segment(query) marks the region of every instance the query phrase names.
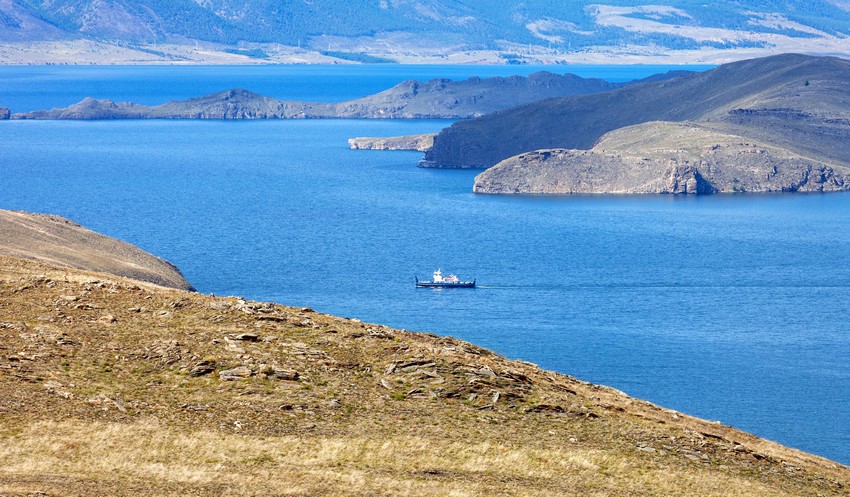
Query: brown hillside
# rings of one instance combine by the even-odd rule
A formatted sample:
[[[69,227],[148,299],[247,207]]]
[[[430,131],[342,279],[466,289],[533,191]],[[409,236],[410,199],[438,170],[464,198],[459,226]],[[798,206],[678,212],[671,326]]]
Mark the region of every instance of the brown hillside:
[[[850,468],[772,443],[722,425],[692,418],[627,396],[615,390],[506,359],[457,339],[404,331],[277,305],[168,289],[111,276],[0,256],[0,495],[385,495],[650,496],[654,495],[755,496],[850,495]]]
[[[30,259],[81,269],[104,272],[174,288],[192,290],[191,286],[173,264],[127,243],[89,230],[65,218],[53,215],[38,214],[16,211],[0,210],[0,255],[5,255]]]

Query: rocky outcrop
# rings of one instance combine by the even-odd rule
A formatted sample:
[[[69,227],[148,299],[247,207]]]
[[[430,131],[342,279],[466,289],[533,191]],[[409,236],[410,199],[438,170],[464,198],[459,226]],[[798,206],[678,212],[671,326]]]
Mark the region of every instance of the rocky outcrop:
[[[0,107],[0,120],[8,120],[10,117],[10,111],[9,109],[4,107]]]
[[[279,100],[241,89],[234,89],[201,97],[154,106],[87,98],[69,107],[13,114],[12,119],[266,119],[343,118],[394,119],[423,118],[457,119],[474,117],[526,103],[548,98],[601,92],[622,87],[625,83],[610,83],[600,79],[584,78],[571,74],[559,75],[547,72],[539,72],[526,77],[519,76],[484,78],[471,78],[461,81],[438,79],[423,82],[408,80],[382,92],[355,100],[338,103],[322,103]],[[679,75],[679,72],[656,76],[665,79]]]
[[[107,273],[167,287],[189,290],[194,290],[174,265],[132,245],[89,230],[67,219],[57,216],[4,210],[0,210],[0,255],[34,260],[79,269]]]
[[[361,137],[348,139],[348,142],[351,149],[356,150],[407,150],[425,152],[432,147],[435,133],[411,135],[381,138]]]
[[[850,190],[850,168],[805,157],[781,148],[695,124],[657,122],[629,127],[606,134],[591,150],[541,150],[512,157],[485,171],[476,177],[473,190],[478,193],[565,194],[641,194],[658,193],[681,194],[702,194],[726,192],[748,192],[835,191]]]
[[[540,149],[589,149],[606,133],[627,126],[654,121],[725,123],[739,135],[757,138],[762,142],[784,147],[803,155],[850,165],[850,148],[845,145],[850,139],[850,61],[836,58],[787,54],[726,64],[704,73],[694,73],[667,80],[632,85],[622,89],[591,95],[563,97],[533,103],[474,119],[458,122],[440,132],[423,163],[444,167],[490,167],[512,156]]]

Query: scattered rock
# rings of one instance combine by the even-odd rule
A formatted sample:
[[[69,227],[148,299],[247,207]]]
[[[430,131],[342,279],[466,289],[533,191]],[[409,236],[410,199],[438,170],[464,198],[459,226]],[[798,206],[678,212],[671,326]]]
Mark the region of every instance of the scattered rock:
[[[252,369],[246,366],[240,366],[219,372],[219,379],[226,381],[242,380],[250,377],[255,373]]]
[[[55,380],[49,380],[44,383],[44,387],[47,391],[49,393],[57,395],[66,399],[70,399],[74,398],[74,394],[65,389],[65,385]]]
[[[0,330],[6,329],[16,331],[25,331],[27,328],[26,323],[0,322]]]
[[[55,338],[55,342],[57,345],[64,346],[70,346],[79,345],[79,344],[68,337],[64,333]]]
[[[488,366],[485,366],[479,369],[473,369],[472,372],[478,375],[483,376],[490,378],[497,378],[497,376],[493,370]]]
[[[271,315],[261,315],[256,318],[259,321],[281,322],[285,322],[288,321],[288,318],[283,316]]]
[[[145,347],[145,351],[142,357],[149,359],[158,359],[162,364],[167,365],[175,364],[183,358],[183,351],[179,342],[175,340],[156,340],[150,345]]]
[[[394,338],[394,335],[385,330],[377,328],[370,328],[366,331],[368,331],[368,336],[371,338],[386,339],[390,340]]]
[[[534,406],[526,408],[523,412],[530,413],[565,413],[566,411],[564,408],[558,405],[543,404],[539,404]]]
[[[88,399],[87,402],[95,406],[100,406],[103,410],[107,410],[111,407],[115,408],[121,412],[128,412],[123,402],[119,400],[109,398],[109,397],[102,394],[99,394]]]
[[[117,321],[115,317],[112,315],[109,314],[102,316],[96,320],[100,323],[105,324],[112,324],[116,322]]]
[[[189,374],[190,376],[195,377],[203,376],[212,373],[215,369],[215,360],[202,360],[196,364],[190,369]]]
[[[298,381],[300,377],[299,372],[295,370],[275,367],[272,367],[270,372],[268,375],[276,379],[288,381]]]
[[[236,341],[226,338],[225,339],[225,350],[242,354],[246,352],[245,349],[239,346]]]

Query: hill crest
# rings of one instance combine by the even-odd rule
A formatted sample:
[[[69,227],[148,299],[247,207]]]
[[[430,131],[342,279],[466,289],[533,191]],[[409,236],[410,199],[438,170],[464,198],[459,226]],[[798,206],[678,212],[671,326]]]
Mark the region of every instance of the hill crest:
[[[426,153],[424,165],[440,167],[490,167],[507,158],[529,151],[554,148],[588,150],[606,133],[628,126],[654,121],[707,123],[723,132],[755,140],[828,163],[850,164],[850,153],[843,144],[850,135],[850,61],[834,58],[786,54],[723,65],[703,73],[694,73],[659,82],[647,82],[600,94],[557,98],[528,104],[471,120],[458,122],[438,134],[430,151]]]

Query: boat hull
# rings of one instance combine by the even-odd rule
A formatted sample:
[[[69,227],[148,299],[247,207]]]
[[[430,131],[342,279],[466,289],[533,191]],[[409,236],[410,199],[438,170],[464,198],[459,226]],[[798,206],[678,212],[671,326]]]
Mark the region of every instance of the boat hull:
[[[476,285],[475,281],[469,282],[459,282],[455,283],[443,282],[426,282],[416,281],[416,288],[474,288]]]

